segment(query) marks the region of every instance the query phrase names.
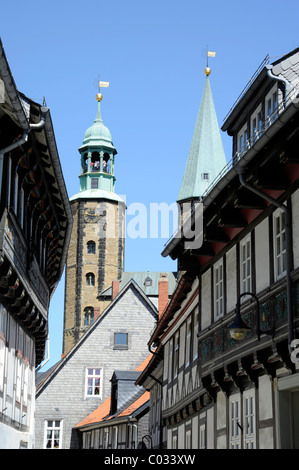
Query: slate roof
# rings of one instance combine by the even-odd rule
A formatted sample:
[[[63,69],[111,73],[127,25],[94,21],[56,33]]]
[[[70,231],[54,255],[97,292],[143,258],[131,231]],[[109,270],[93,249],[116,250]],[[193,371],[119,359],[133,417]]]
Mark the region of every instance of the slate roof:
[[[40,394],[43,388],[47,386],[47,383],[49,383],[54,375],[61,369],[68,360],[69,357],[77,350],[90,334],[92,334],[93,330],[97,328],[98,324],[101,323],[106,316],[118,301],[120,298],[130,286],[137,290],[146,302],[152,309],[152,315],[155,317],[157,314],[157,310],[155,306],[135,281],[131,279],[124,287],[120,293],[116,296],[103,312],[95,321],[89,328],[87,331],[73,347],[64,357],[53,366],[49,370],[38,374],[43,374],[42,376],[40,375],[37,380],[36,394]],[[135,370],[144,370],[138,368]]]
[[[158,285],[162,272],[145,271],[143,272],[124,272],[120,281],[119,290],[121,291],[132,278],[148,297],[158,296]],[[167,272],[167,277],[169,284],[169,295],[171,295],[175,289],[177,284],[177,272]],[[100,296],[111,296],[112,292],[112,287],[110,287],[101,292]],[[145,280],[149,277],[152,281],[151,285],[146,285]]]
[[[113,375],[116,378],[124,385],[125,382],[129,382],[130,386],[124,387],[121,391],[121,399],[116,412],[112,415],[110,414],[111,402],[111,396],[108,397],[97,409],[92,412],[73,428],[80,428],[98,424],[115,419],[138,416],[138,414],[144,412],[149,405],[150,393],[151,392],[145,391],[143,387],[135,385],[135,382],[149,362],[153,354],[150,354],[144,362],[133,371],[115,371]]]

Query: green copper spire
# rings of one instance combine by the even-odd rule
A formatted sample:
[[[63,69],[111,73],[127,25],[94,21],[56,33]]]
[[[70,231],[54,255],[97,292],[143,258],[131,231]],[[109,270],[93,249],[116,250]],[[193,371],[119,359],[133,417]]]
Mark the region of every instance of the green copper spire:
[[[213,181],[226,164],[226,160],[225,156],[219,128],[209,79],[210,70],[207,66],[205,70],[206,80],[193,136],[181,187],[177,202],[181,202],[196,198],[201,197],[205,191]]]
[[[97,113],[94,122],[86,131],[82,145],[79,149],[81,156],[81,174],[79,175],[80,181],[80,192],[71,198],[71,200],[79,198],[102,198],[117,201],[122,199],[115,194],[114,158],[117,152],[113,144],[111,135],[109,130],[104,124],[101,113],[101,109],[102,93],[96,95],[97,103]]]

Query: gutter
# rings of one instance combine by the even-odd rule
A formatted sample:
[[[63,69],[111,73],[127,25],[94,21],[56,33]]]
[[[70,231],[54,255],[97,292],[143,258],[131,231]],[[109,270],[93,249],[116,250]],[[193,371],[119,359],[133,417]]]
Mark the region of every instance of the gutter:
[[[45,107],[41,107],[41,112],[42,114],[39,123],[35,124],[28,124],[29,127],[27,129],[19,140],[5,147],[0,150],[0,198],[1,196],[2,191],[3,169],[4,159],[4,155],[10,152],[16,148],[21,146],[28,141],[28,136],[31,130],[38,130],[42,129],[45,125],[46,119],[49,109]]]

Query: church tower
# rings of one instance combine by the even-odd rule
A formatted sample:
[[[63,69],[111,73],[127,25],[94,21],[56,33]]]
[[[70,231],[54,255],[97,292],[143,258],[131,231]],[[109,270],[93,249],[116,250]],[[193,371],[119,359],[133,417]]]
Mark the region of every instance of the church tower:
[[[219,174],[226,164],[226,160],[222,142],[215,108],[213,99],[209,77],[211,73],[211,69],[207,66],[204,70],[206,79],[193,135],[182,183],[177,201],[181,209],[181,217],[184,218],[187,214],[184,212],[189,210],[191,204],[195,201],[199,201],[207,189]]]
[[[102,94],[98,92],[96,96],[97,102],[97,113],[93,124],[86,130],[83,142],[79,149],[81,165],[80,182],[80,192],[70,198],[73,217],[73,226],[66,265],[65,280],[64,331],[63,340],[63,353],[66,354],[78,341],[88,328],[107,306],[98,297],[103,290],[111,286],[113,281],[121,278],[123,272],[124,254],[124,231],[125,203],[115,192],[115,157],[117,152],[113,144],[109,129],[104,125],[101,113]]]

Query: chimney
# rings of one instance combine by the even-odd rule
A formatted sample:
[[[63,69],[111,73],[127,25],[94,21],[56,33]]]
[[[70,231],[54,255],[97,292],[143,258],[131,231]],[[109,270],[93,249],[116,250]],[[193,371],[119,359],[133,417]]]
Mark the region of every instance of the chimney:
[[[112,300],[116,297],[119,292],[119,282],[118,280],[114,280],[113,282],[112,280]]]
[[[160,319],[162,315],[168,304],[168,294],[169,296],[168,289],[168,283],[167,274],[165,273],[161,273],[158,285],[158,303],[159,317]]]

